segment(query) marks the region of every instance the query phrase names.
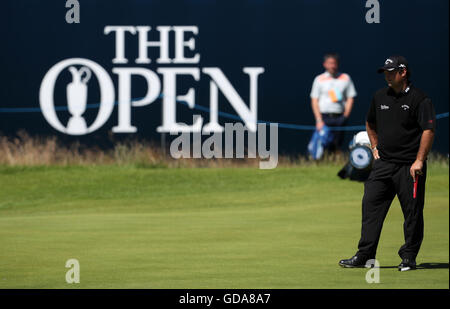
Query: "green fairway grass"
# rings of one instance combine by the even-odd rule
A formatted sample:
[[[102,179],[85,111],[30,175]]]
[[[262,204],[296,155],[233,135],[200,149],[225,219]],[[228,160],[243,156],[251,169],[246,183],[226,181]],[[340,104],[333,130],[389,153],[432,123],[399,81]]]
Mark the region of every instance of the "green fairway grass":
[[[403,242],[403,219],[398,200],[394,201],[383,228],[377,258],[381,265],[379,284],[368,284],[365,280],[367,269],[345,269],[338,266],[338,261],[355,253],[360,234],[362,183],[339,179],[336,175],[340,167],[331,165],[260,170],[255,168],[148,168],[132,166],[8,167],[0,167],[0,288],[444,288],[449,289],[449,166],[429,165],[425,209],[425,238],[416,263],[426,266],[415,271],[399,272],[396,267],[400,261],[397,252]],[[67,284],[65,262],[73,258],[79,260],[81,283]]]

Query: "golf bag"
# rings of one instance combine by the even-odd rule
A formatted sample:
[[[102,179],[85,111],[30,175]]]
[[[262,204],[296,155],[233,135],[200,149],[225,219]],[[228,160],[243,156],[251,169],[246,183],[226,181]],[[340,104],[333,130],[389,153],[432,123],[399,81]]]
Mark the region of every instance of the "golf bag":
[[[368,177],[370,173],[372,167],[373,157],[369,139],[366,131],[362,131],[355,135],[349,145],[350,154],[349,156],[349,160],[345,166],[338,172],[338,176],[343,179],[348,178],[351,180],[360,181],[365,181]]]

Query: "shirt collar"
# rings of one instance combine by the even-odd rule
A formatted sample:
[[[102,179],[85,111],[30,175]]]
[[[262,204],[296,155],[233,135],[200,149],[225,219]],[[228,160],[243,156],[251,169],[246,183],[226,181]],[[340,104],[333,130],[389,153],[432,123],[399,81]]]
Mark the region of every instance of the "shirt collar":
[[[326,77],[336,78],[340,76],[341,74],[342,73],[338,71],[336,74],[336,76],[331,75],[328,71],[325,71],[324,73]]]
[[[398,97],[407,95],[407,94],[411,91],[412,85],[410,82],[405,89],[401,92],[397,94],[390,86],[389,89],[389,93],[393,96],[394,96]]]

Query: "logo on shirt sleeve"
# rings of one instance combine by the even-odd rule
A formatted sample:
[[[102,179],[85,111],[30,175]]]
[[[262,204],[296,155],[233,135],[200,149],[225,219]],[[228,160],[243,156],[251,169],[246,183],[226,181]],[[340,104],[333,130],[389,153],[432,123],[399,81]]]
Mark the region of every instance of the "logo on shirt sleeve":
[[[380,108],[382,110],[388,110],[389,108],[389,106],[385,105],[381,105]]]

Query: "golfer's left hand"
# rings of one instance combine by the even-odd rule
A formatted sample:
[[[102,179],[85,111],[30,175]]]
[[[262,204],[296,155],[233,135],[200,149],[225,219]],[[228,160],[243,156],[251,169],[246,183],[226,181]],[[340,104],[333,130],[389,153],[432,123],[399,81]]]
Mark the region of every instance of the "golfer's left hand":
[[[421,175],[423,174],[422,170],[423,166],[423,161],[419,160],[416,160],[412,165],[410,169],[410,174],[414,180],[416,175]]]

